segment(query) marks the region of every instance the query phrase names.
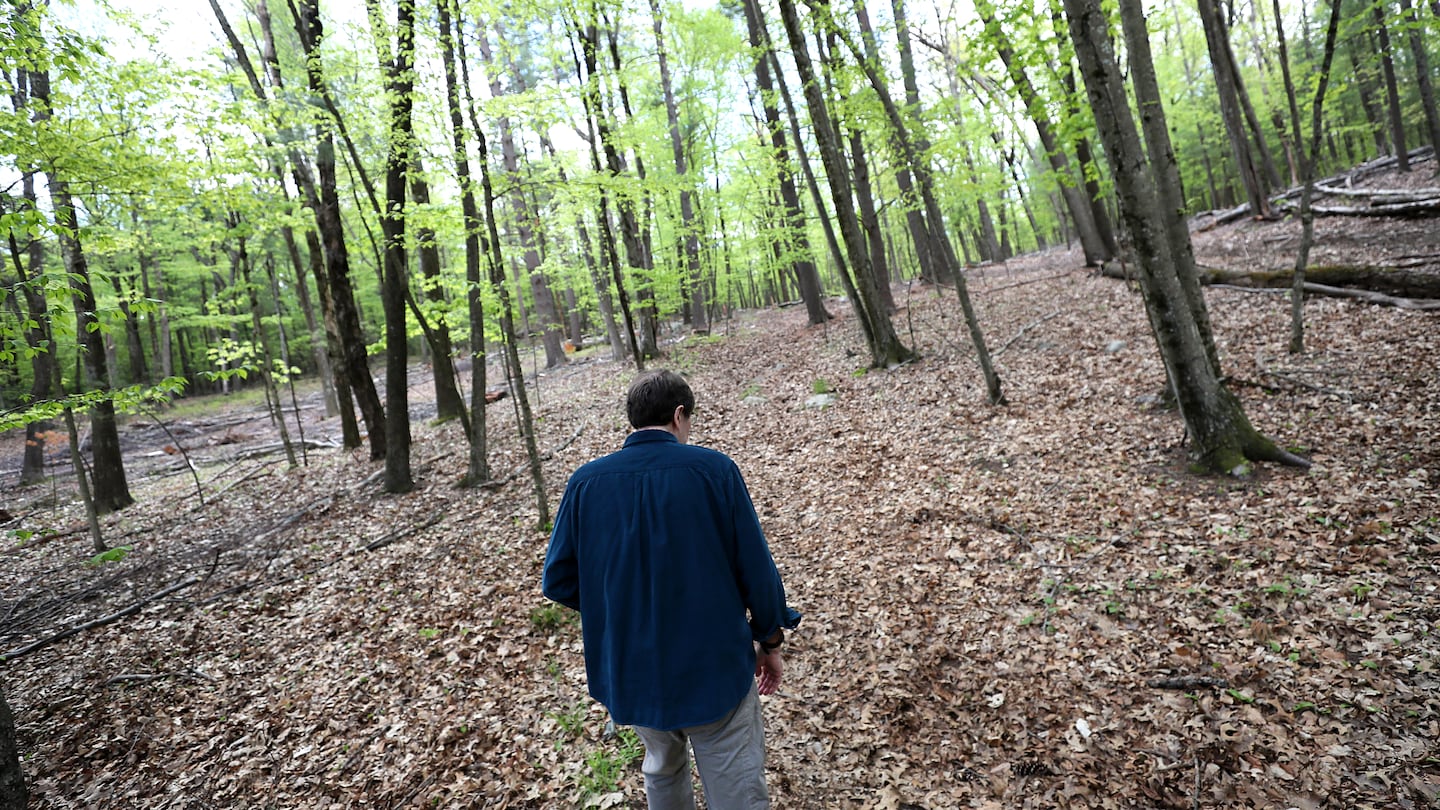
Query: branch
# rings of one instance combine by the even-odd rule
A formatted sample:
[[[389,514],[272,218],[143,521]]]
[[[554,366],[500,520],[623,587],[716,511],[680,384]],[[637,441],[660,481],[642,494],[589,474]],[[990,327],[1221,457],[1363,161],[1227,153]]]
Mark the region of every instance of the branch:
[[[106,625],[136,613],[145,606],[178,591],[201,582],[201,577],[192,577],[170,586],[115,613],[64,630],[30,644],[0,655],[0,663],[9,663],[24,655],[85,631]]]

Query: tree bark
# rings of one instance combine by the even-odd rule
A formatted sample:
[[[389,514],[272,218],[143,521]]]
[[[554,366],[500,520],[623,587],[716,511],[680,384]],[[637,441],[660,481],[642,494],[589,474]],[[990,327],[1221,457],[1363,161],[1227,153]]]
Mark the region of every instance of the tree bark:
[[[1410,169],[1407,149],[1405,143],[1405,127],[1387,21],[1388,3],[1383,0],[1377,0],[1371,7],[1375,22],[1389,114],[1391,136],[1397,160],[1397,169],[1403,173],[1408,173]]]
[[[462,89],[456,71],[456,52],[458,21],[451,7],[457,0],[437,0],[439,42],[445,79],[447,109],[450,119],[453,154],[461,197],[462,219],[465,237],[465,266],[469,353],[471,362],[471,396],[468,438],[469,448],[464,486],[476,486],[490,479],[487,454],[487,416],[486,412],[487,370],[481,264],[482,257],[488,254],[488,245],[483,247],[484,227],[475,198],[475,185],[471,171],[461,98]],[[464,92],[467,104],[473,112],[473,103],[470,99],[468,71],[461,60],[465,83]]]
[[[336,171],[334,134],[329,126],[322,124],[317,151],[316,166],[319,177],[315,214],[324,245],[325,269],[348,386],[360,408],[369,438],[371,460],[383,459],[386,454],[386,414],[377,392],[369,365],[365,339],[351,281],[348,253],[340,209]],[[328,96],[320,54],[320,43],[324,33],[317,0],[298,0],[291,6],[297,15],[295,22],[302,46],[306,54],[307,76],[310,91],[323,100]]]
[[[0,810],[23,810],[27,806],[28,796],[21,765],[19,748],[16,739],[16,726],[14,716],[4,694],[0,691]]]
[[[1192,453],[1198,469],[1237,475],[1248,474],[1251,460],[1268,460],[1305,466],[1309,463],[1276,447],[1250,424],[1238,399],[1225,387],[1203,337],[1209,328],[1196,319],[1204,316],[1203,299],[1198,313],[1185,291],[1186,275],[1196,275],[1188,246],[1173,243],[1180,230],[1168,219],[1181,219],[1182,211],[1168,208],[1158,188],[1170,169],[1151,165],[1133,119],[1113,47],[1107,17],[1097,0],[1065,0],[1070,33],[1115,181],[1123,215],[1133,243],[1140,270],[1140,283],[1146,310],[1193,446]],[[1121,13],[1132,77],[1144,72],[1154,82],[1146,25],[1139,0],[1121,0]],[[1145,112],[1158,120],[1147,132],[1164,132],[1163,111],[1157,107]],[[1163,143],[1149,144],[1151,156],[1171,153],[1167,137]]]
[[[432,351],[431,366],[436,393],[437,419],[466,419],[465,403],[457,385],[450,326],[442,317],[427,332]],[[447,302],[441,279],[441,262],[438,242],[433,227],[416,227],[415,232],[415,243],[425,296],[432,303],[442,306]],[[423,176],[421,161],[417,154],[410,179],[411,200],[419,207],[430,205],[430,189]]]
[[[78,339],[83,349],[84,363],[92,384],[103,393],[109,393],[109,374],[102,326],[97,315],[98,305],[89,273],[87,260],[80,238],[80,228],[68,179],[53,159],[46,169],[58,239],[68,272],[76,309]],[[93,488],[91,492],[95,510],[101,514],[117,511],[133,503],[123,465],[114,402],[107,397],[100,400],[91,408],[91,436]],[[51,97],[48,71],[28,71],[27,82],[31,96],[36,103],[35,120],[42,122],[51,118]]]
[[[1417,77],[1417,88],[1425,117],[1427,130],[1432,147],[1440,153],[1440,112],[1437,112],[1437,103],[1431,75],[1429,55],[1422,37],[1425,23],[1417,15],[1410,0],[1400,0],[1400,6],[1407,31],[1408,43]],[[1440,158],[1436,160],[1436,173],[1440,175]]]
[[[1228,37],[1213,0],[1198,0],[1198,10],[1203,25],[1215,78],[1222,116],[1232,147],[1232,152],[1242,184],[1246,191],[1253,216],[1271,220],[1274,215],[1269,203],[1269,190],[1249,144],[1237,89],[1240,79],[1233,71],[1234,61]]]
[[[816,139],[828,179],[850,266],[854,272],[861,307],[857,307],[857,314],[868,327],[866,334],[872,367],[888,367],[912,360],[916,355],[901,343],[890,318],[884,310],[867,253],[864,236],[850,196],[850,178],[842,157],[838,139],[818,77],[809,58],[808,47],[793,0],[780,0],[780,10],[807,102]]]
[[[386,352],[385,491],[391,493],[407,492],[415,488],[410,465],[411,440],[408,401],[408,335],[406,310],[408,258],[406,244],[407,171],[413,162],[414,20],[415,11],[414,0],[398,0],[395,29],[395,47],[392,55],[387,38],[380,55],[381,67],[385,75],[388,110],[386,177],[386,206],[381,219],[384,255],[382,301],[385,317]],[[377,0],[366,0],[373,19],[383,19]]]

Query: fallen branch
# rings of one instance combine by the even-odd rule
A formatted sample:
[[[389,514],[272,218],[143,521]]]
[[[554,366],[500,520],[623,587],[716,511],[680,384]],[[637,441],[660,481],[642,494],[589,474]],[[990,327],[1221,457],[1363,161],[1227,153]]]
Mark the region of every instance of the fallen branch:
[[[1146,682],[1150,688],[1189,691],[1199,688],[1213,688],[1217,689],[1228,688],[1229,684],[1226,679],[1209,676],[1195,676],[1179,676],[1167,678],[1153,679]]]
[[[196,584],[202,580],[198,577],[192,577],[181,582],[174,584],[115,613],[64,630],[30,644],[0,655],[0,663],[8,663],[22,656],[60,641],[82,632],[109,624],[136,613],[147,605],[178,591]]]
[[[1003,345],[997,350],[992,353],[992,357],[997,357],[1009,348],[1029,331],[1035,327],[1040,325],[1062,314],[1062,310],[1057,310],[1023,327]]]

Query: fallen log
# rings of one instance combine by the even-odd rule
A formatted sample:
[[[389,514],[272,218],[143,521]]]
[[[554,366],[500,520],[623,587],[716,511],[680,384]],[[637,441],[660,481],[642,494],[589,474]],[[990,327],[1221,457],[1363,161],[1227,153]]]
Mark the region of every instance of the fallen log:
[[[1321,265],[1307,268],[1305,291],[1310,294],[1359,298],[1378,304],[1414,309],[1433,309],[1433,303],[1440,298],[1440,275],[1385,266],[1363,265]],[[1292,285],[1293,269],[1261,270],[1243,270],[1201,265],[1198,269],[1200,284],[1260,289],[1285,289]],[[1127,281],[1124,264],[1112,261],[1104,264],[1100,271],[1102,275]]]

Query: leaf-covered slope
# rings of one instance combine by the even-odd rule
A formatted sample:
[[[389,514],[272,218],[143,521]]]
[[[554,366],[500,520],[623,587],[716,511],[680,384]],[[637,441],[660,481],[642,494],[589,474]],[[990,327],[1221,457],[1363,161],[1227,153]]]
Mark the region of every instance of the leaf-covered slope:
[[[1309,473],[1265,467],[1248,483],[1188,475],[1178,416],[1150,406],[1164,379],[1138,300],[1122,283],[1085,275],[1074,256],[1056,252],[975,273],[971,287],[1012,406],[988,408],[952,290],[896,287],[898,332],[924,359],[893,371],[861,374],[865,347],[843,301],[828,303],[840,320],[811,328],[797,309],[742,314],[714,325],[715,338],[672,342],[667,363],[689,375],[702,405],[693,440],[732,454],[746,475],[794,604],[807,615],[788,647],[783,694],[766,700],[770,781],[777,807],[1427,807],[1435,802],[1440,705],[1436,700],[1437,402],[1437,316],[1325,300],[1308,304],[1310,354],[1289,358],[1285,301],[1231,290],[1208,290],[1226,368],[1257,427],[1316,460]],[[84,569],[81,536],[6,548],[0,594],[4,649],[114,611],[191,575],[203,582],[125,619],[3,665],[3,687],[17,713],[35,807],[523,807],[644,806],[637,762],[610,789],[598,775],[624,746],[586,696],[577,624],[538,595],[544,544],[526,486],[457,491],[465,456],[458,426],[416,426],[416,493],[383,497],[363,456],[313,450],[309,469],[210,466],[204,508],[184,478],[149,476],[135,486],[142,503],[110,519],[107,531],[136,549],[120,563]],[[627,368],[595,360],[540,377],[541,449],[564,447],[545,466],[555,500],[572,468],[619,445]],[[523,462],[504,402],[491,408],[497,471]],[[803,406],[822,383],[838,397],[823,411]],[[1160,681],[1189,676],[1207,679],[1173,690]]]

